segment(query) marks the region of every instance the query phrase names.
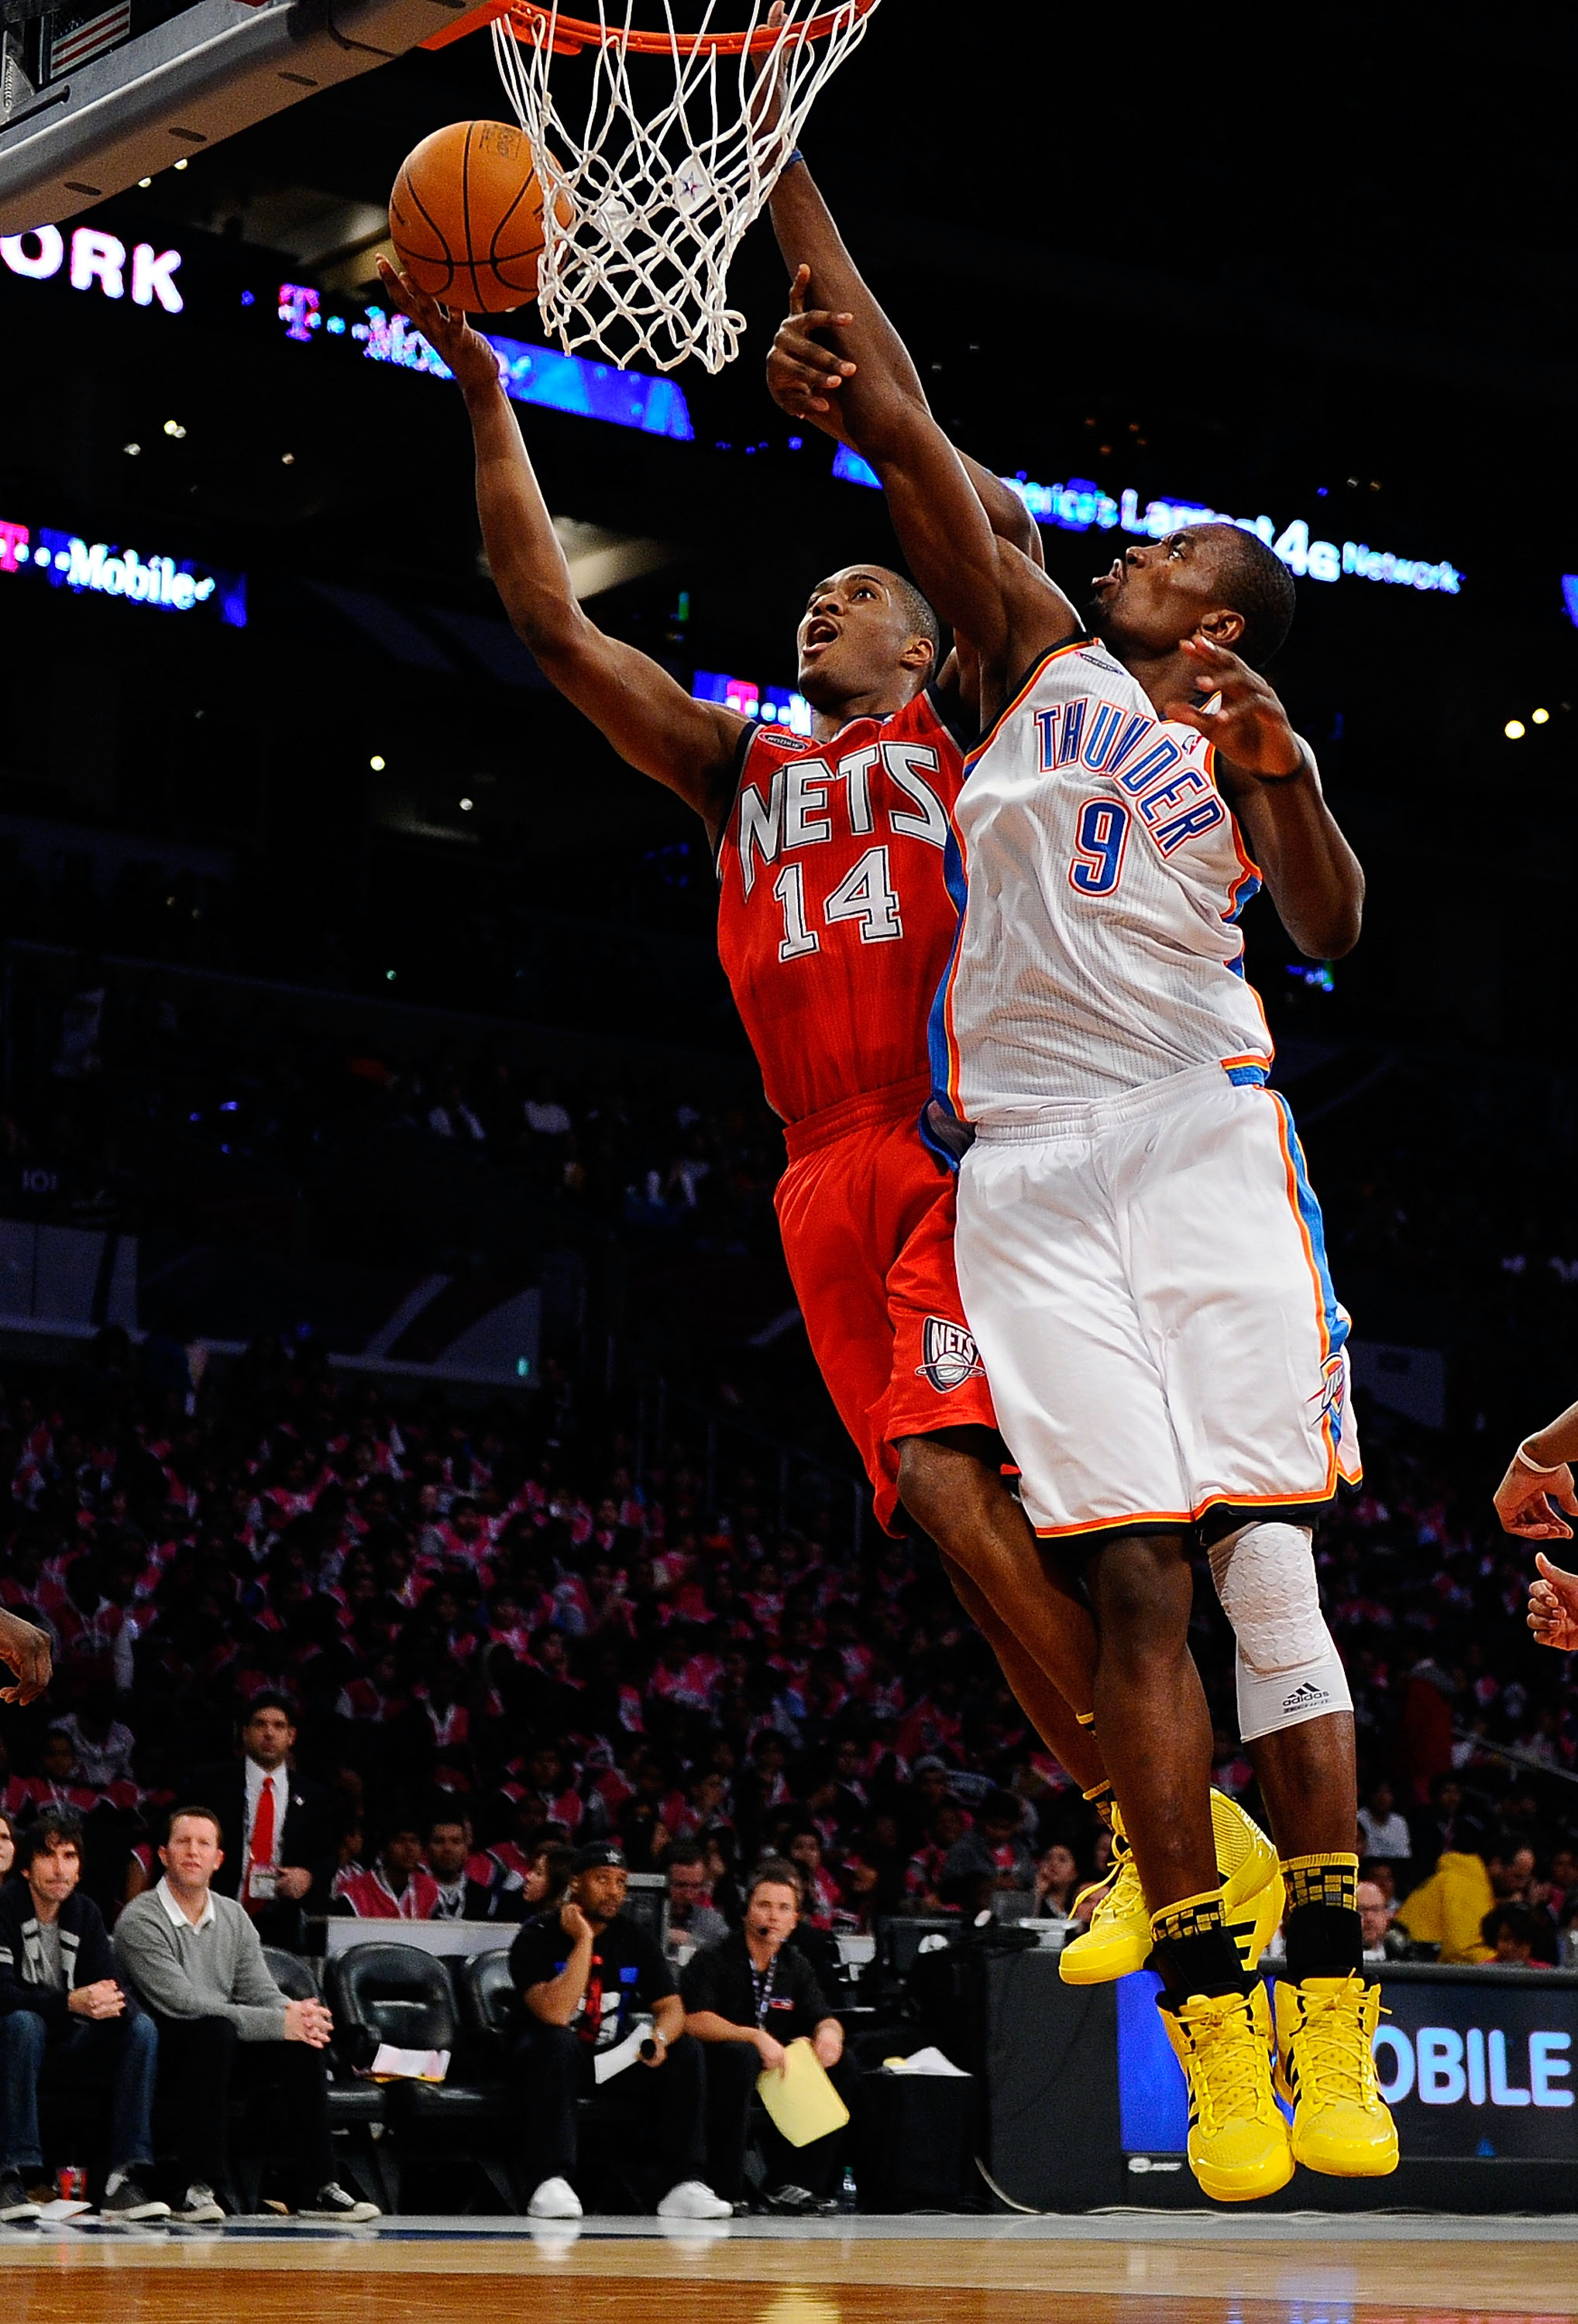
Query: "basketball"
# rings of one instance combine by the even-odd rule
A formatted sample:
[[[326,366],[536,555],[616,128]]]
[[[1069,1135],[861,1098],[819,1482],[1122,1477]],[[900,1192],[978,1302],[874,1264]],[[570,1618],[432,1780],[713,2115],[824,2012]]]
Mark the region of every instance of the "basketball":
[[[389,201],[390,228],[400,264],[421,290],[448,305],[469,312],[499,313],[517,308],[535,298],[543,242],[543,191],[536,176],[531,143],[519,128],[493,120],[456,123],[429,134],[405,158]]]

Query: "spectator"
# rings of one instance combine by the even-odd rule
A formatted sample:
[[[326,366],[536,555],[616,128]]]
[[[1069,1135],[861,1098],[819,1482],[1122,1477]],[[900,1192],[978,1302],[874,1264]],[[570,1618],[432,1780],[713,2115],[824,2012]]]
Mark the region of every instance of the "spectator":
[[[521,1886],[510,1886],[503,1868],[494,1858],[475,1854],[470,1820],[449,1812],[435,1817],[428,1827],[425,1869],[431,1875],[436,1892],[428,1917],[438,1920],[492,1921],[517,1922],[522,1917]]]
[[[328,2080],[321,2054],[333,2036],[332,2018],[321,2002],[288,1999],[267,1969],[255,1926],[240,1903],[212,1892],[223,1856],[217,1812],[197,1806],[176,1810],[159,1855],[163,1875],[155,1886],[126,1905],[117,1924],[114,1949],[129,1982],[155,2015],[159,2030],[159,2083],[175,2117],[179,2171],[184,2192],[174,2216],[190,2224],[215,2223],[237,2208],[228,2166],[228,2103],[233,2088],[271,2085],[280,2093],[291,2127],[305,2218],[357,2225],[380,2216],[376,2206],[352,2196],[337,2181],[328,2114]]]
[[[1358,1810],[1359,1855],[1382,1858],[1399,1865],[1409,1861],[1412,1852],[1412,1836],[1407,1821],[1398,1810],[1391,1783],[1383,1780],[1373,1785],[1367,1804]]]
[[[1001,1790],[989,1793],[982,1804],[976,1824],[951,1847],[943,1864],[941,1891],[945,1899],[963,1903],[968,1913],[989,1908],[994,1892],[1024,1892],[1026,1914],[1031,1913],[1036,1864],[1023,1836],[1024,1807],[1017,1794]]]
[[[1555,1965],[1535,1957],[1539,1933],[1534,1914],[1519,1904],[1497,1904],[1484,1917],[1481,1932],[1482,1943],[1490,1950],[1486,1966],[1538,1968]]]
[[[830,1932],[843,1904],[838,1883],[825,1863],[822,1837],[808,1824],[792,1832],[787,1843],[787,1855],[798,1872],[805,1902],[805,1919],[811,1931]]]
[[[800,1914],[800,1892],[793,1864],[770,1858],[758,1866],[749,1883],[743,1926],[697,1950],[680,1975],[687,2033],[706,2046],[708,2157],[711,2183],[734,2206],[743,2202],[751,2102],[760,2073],[783,2070],[789,2043],[805,2037],[847,2102],[854,2069],[844,2059],[844,2034],[807,1960],[789,1943]],[[766,2188],[761,2205],[767,2211],[800,2217],[834,2212],[838,2207],[833,2189],[843,2154],[843,2135],[836,2132],[799,2149],[791,2148],[769,2120],[760,2130]]]
[[[1380,1963],[1407,1957],[1410,1947],[1404,1933],[1392,1928],[1392,1910],[1381,1886],[1372,1879],[1361,1878],[1356,1888],[1356,1899],[1361,1918],[1364,1960]]]
[[[80,1781],[92,1791],[106,1792],[131,1778],[135,1738],[131,1729],[115,1716],[113,1689],[97,1686],[88,1691],[78,1707],[60,1722],[61,1729],[71,1739]]]
[[[219,1815],[222,1846],[218,1894],[238,1899],[254,1920],[261,1941],[299,1951],[303,1942],[305,1911],[326,1911],[337,1858],[334,1819],[328,1795],[321,1787],[293,1774],[289,1764],[298,1738],[293,1711],[285,1696],[266,1691],[252,1698],[242,1728],[243,1758],[199,1770],[189,1786],[190,1796]]]
[[[568,1844],[555,1841],[540,1848],[531,1858],[521,1891],[521,1917],[526,1918],[562,1904],[569,1884],[574,1852]]]
[[[5,2146],[0,2160],[0,2222],[36,2217],[23,2175],[43,2169],[38,2104],[42,2080],[56,2087],[110,2087],[109,2172],[100,2208],[107,2217],[131,2221],[167,2217],[170,2206],[150,2196],[143,2181],[153,2161],[151,2118],[158,2038],[153,2023],[116,1980],[115,1954],[97,1904],[78,1891],[82,1867],[80,1822],[73,1816],[44,1813],[24,1831],[15,1851],[19,1877],[0,1889],[0,2064],[5,2106]]]
[[[1441,1856],[1435,1872],[1411,1893],[1397,1912],[1395,1923],[1417,1943],[1435,1946],[1443,1963],[1478,1963],[1490,1958],[1490,1950],[1482,1936],[1482,1922],[1496,1902],[1485,1864],[1477,1854],[1448,1850]]]
[[[701,2051],[685,2039],[685,2010],[657,1943],[622,1913],[629,1883],[623,1851],[612,1842],[592,1842],[575,1851],[568,1901],[524,1925],[511,1949],[511,1971],[523,2006],[524,2024],[515,2052],[526,2116],[531,2218],[579,2218],[583,2207],[571,2181],[578,2163],[577,2100],[595,2089],[595,2058],[628,2036],[638,2015],[651,2016],[652,2056],[641,2058],[604,2088],[611,2103],[631,2116],[651,2151],[678,2173],[656,2208],[663,2218],[726,2218],[733,2209],[703,2181],[705,2094]]]
[[[1075,1855],[1065,1842],[1054,1842],[1043,1854],[1036,1867],[1035,1883],[1037,1916],[1070,1917],[1080,1881]]]
[[[665,1865],[669,1908],[668,1945],[671,1955],[680,1949],[690,1950],[714,1944],[728,1934],[728,1923],[711,1902],[711,1882],[706,1849],[695,1841],[678,1841],[669,1849]]]
[[[412,1921],[456,1915],[437,1914],[440,1884],[423,1865],[423,1837],[413,1819],[398,1821],[386,1835],[374,1867],[355,1875],[341,1875],[336,1884],[335,1910],[366,1919]]]
[[[1463,1787],[1455,1774],[1440,1774],[1431,1785],[1431,1808],[1416,1815],[1412,1829],[1413,1855],[1417,1871],[1425,1877],[1434,1870],[1442,1853],[1449,1850],[1484,1855],[1488,1840],[1482,1821],[1465,1805]]]

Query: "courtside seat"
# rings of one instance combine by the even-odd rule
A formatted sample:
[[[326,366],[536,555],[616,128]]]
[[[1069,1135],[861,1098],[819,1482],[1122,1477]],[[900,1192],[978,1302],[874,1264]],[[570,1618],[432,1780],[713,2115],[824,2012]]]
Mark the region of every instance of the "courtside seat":
[[[451,2076],[442,2084],[400,2082],[382,2086],[384,2117],[395,2134],[401,2168],[418,2156],[460,2164],[482,2174],[506,2208],[514,2208],[514,2195],[500,2159],[517,2110],[505,2086],[469,2076],[453,1988],[444,1961],[413,1947],[374,1941],[349,1948],[328,1961],[326,1982],[338,2039],[358,2063],[369,2063],[378,2042],[410,2049],[449,2051]],[[424,2170],[424,2210],[433,2208]]]
[[[503,2065],[503,2048],[518,2018],[517,1997],[510,1969],[508,1947],[468,1955],[458,1965],[458,1987],[463,2020],[475,2047],[478,2064],[491,2070]]]

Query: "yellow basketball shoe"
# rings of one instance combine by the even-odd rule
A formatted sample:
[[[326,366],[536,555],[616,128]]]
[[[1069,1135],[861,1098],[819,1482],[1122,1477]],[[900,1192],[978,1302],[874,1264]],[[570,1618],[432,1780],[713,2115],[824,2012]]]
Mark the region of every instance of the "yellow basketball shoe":
[[[1130,1847],[1115,1806],[1112,1812],[1115,1875],[1094,1907],[1088,1929],[1064,1947],[1058,1959],[1061,1979],[1075,1986],[1111,1982],[1142,1966],[1153,1945],[1150,1917]],[[1075,1901],[1091,1893],[1086,1887]]]
[[[1223,1880],[1229,1927],[1246,1972],[1252,1972],[1282,1920],[1286,1899],[1285,1884],[1276,1849],[1260,1827],[1233,1799],[1213,1788],[1211,1794],[1214,1849]]]
[[[1263,1984],[1258,1981],[1248,1995],[1195,1996],[1173,2008],[1158,2004],[1167,2037],[1184,2070],[1189,2094],[1188,2164],[1202,2190],[1221,2202],[1245,2201],[1277,2192],[1292,2179],[1294,2163],[1287,2122],[1277,2106],[1271,2078],[1269,2014]]]
[[[1307,1978],[1297,1984],[1279,1979],[1276,1985],[1277,2087],[1293,2104],[1292,2150],[1295,2161],[1316,2172],[1341,2177],[1383,2176],[1398,2167],[1398,2143],[1395,2125],[1379,2091],[1372,2046],[1380,2008],[1380,1989],[1352,1973],[1339,1977]]]
[[[1285,1890],[1276,1851],[1261,1831],[1234,1801],[1213,1788],[1211,1799],[1215,1856],[1223,1878],[1230,1926],[1246,1970],[1252,1970],[1282,1917]],[[1150,1918],[1118,1807],[1111,1812],[1116,1875],[1094,1912],[1088,1931],[1065,1946],[1059,1960],[1060,1978],[1075,1986],[1112,1981],[1145,1966],[1153,1944]]]

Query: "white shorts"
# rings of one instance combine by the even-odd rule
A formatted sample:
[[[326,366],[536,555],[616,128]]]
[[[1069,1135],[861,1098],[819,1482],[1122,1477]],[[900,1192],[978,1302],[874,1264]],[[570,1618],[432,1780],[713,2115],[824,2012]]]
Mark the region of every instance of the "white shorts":
[[[1051,1105],[1035,1123],[982,1127],[960,1169],[955,1254],[964,1307],[987,1372],[1001,1432],[1021,1471],[1024,1504],[1038,1534],[1048,1537],[1196,1522],[1213,1512],[1312,1511],[1360,1474],[1343,1349],[1349,1325],[1327,1274],[1322,1223],[1286,1102],[1253,1069],[1206,1066],[1106,1101]]]

